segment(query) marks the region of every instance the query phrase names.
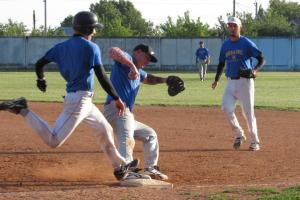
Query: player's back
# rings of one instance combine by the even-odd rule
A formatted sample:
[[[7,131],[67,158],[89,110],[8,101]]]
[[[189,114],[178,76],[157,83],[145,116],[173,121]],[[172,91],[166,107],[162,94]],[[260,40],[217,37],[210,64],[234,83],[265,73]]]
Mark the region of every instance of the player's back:
[[[93,90],[93,72],[92,68],[93,66],[101,64],[100,51],[96,44],[86,39],[82,36],[77,35],[65,41],[58,44],[49,51],[46,58],[50,57],[52,61],[57,63],[61,74],[67,82],[67,91],[88,90]]]

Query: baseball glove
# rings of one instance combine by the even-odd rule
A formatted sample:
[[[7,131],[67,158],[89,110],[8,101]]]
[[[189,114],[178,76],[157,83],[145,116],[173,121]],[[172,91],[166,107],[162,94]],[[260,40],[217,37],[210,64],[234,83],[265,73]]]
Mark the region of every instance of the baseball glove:
[[[255,74],[254,74],[252,69],[240,69],[240,77],[247,78],[256,78]]]
[[[176,96],[176,95],[184,90],[185,90],[184,83],[182,79],[176,76],[168,76],[166,83],[167,83],[168,87],[168,94],[171,96]]]

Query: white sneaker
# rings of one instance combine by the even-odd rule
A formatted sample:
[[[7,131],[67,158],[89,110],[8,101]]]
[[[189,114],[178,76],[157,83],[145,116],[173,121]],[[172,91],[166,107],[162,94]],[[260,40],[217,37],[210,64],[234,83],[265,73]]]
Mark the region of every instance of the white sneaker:
[[[246,136],[243,135],[240,137],[235,138],[234,145],[233,143],[233,148],[237,150],[240,148],[241,144],[245,142],[246,140]]]
[[[260,150],[260,146],[259,143],[251,143],[249,147],[249,150],[253,151],[257,151]]]
[[[159,168],[158,166],[154,166],[146,168],[145,167],[144,174],[149,175],[152,179],[163,180],[168,180],[168,176],[162,173]]]

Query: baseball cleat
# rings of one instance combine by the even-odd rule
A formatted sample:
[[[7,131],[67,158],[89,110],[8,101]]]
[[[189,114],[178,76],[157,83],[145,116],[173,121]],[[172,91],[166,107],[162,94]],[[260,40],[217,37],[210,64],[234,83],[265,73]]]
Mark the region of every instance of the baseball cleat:
[[[237,150],[240,148],[241,144],[245,142],[246,141],[246,137],[244,135],[240,137],[238,137],[236,138],[233,145],[233,148]]]
[[[139,168],[138,167],[138,166],[140,162],[140,160],[138,159],[137,159],[133,160],[133,161],[129,163],[129,170],[128,168],[129,171],[137,173],[143,169]]]
[[[151,177],[149,175],[137,173],[135,172],[130,172],[132,171],[128,172],[127,176],[122,179],[122,180],[126,180],[139,179],[151,179]]]
[[[150,167],[144,169],[144,174],[149,175],[152,179],[163,180],[168,180],[168,176],[162,173],[159,168],[158,166],[154,166]]]
[[[151,177],[143,177],[139,174],[132,171],[137,168],[139,164],[139,160],[138,159],[134,159],[134,160],[127,164],[123,165],[122,165],[118,168],[114,170],[114,174],[117,180],[133,179],[134,177],[137,178],[149,179]]]
[[[4,102],[0,104],[0,110],[5,110],[15,114],[19,114],[22,109],[26,109],[27,107],[27,102],[25,98],[23,97],[21,97],[19,98],[7,101]]]
[[[259,143],[251,143],[249,147],[249,150],[252,151],[256,151],[260,150],[260,146]]]

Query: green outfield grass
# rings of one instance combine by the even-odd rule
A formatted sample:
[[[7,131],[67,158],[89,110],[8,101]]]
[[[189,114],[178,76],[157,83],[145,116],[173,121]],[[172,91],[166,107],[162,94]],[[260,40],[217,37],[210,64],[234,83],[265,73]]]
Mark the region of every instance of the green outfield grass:
[[[215,73],[209,73],[205,82],[200,82],[197,73],[174,73],[170,72],[166,73],[156,72],[150,72],[154,74],[165,77],[171,74],[182,77],[186,85],[186,90],[182,93],[175,97],[169,97],[167,93],[167,89],[165,84],[153,85],[142,85],[139,95],[138,95],[136,103],[140,105],[170,105],[193,106],[220,106],[226,80],[223,74],[219,87],[215,90],[211,90],[211,84],[214,79]],[[259,108],[266,108],[290,110],[300,110],[300,72],[261,72],[255,82],[256,86],[255,106]],[[48,89],[46,93],[39,92],[35,85],[35,72],[0,72],[0,99],[5,100],[23,96],[32,101],[62,102],[62,97],[65,93],[65,82],[61,77],[58,72],[45,72],[48,83]],[[94,101],[101,104],[104,100],[105,92],[100,88],[99,84],[96,84],[95,96]]]

